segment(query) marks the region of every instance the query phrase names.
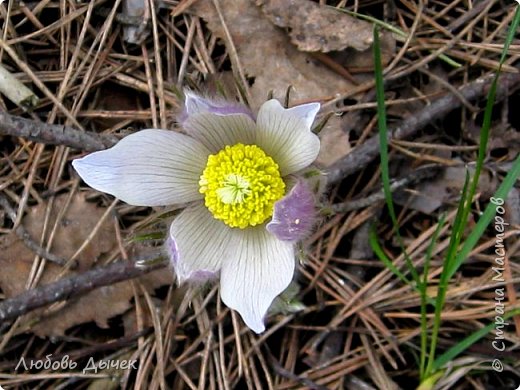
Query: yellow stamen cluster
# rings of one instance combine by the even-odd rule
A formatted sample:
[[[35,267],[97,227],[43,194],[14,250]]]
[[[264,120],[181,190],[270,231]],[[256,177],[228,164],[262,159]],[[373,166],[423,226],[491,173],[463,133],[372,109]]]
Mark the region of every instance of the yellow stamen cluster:
[[[266,155],[262,149],[255,145],[245,145],[240,143],[232,146],[227,146],[216,154],[209,156],[206,167],[199,181],[200,193],[205,194],[205,205],[217,220],[221,220],[231,227],[245,228],[249,226],[254,226],[262,223],[272,215],[275,202],[282,198],[285,192],[285,184],[281,178],[279,168],[272,158]]]

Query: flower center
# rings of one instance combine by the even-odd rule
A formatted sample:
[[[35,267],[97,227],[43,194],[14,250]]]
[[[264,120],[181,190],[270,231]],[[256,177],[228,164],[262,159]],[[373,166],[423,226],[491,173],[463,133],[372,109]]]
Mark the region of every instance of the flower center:
[[[275,202],[282,198],[285,192],[285,184],[282,180],[278,166],[271,157],[267,156],[263,150],[255,145],[244,145],[240,143],[232,146],[227,146],[216,154],[209,156],[207,163],[199,182],[200,187],[199,192],[205,195],[205,205],[217,220],[221,220],[229,226],[243,228],[260,224],[272,215]]]

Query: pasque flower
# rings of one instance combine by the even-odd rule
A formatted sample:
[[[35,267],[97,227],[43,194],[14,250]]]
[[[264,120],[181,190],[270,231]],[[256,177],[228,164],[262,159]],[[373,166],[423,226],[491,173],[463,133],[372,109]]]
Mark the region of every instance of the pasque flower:
[[[204,98],[187,91],[184,110],[178,119],[185,133],[167,130],[153,129],[142,130],[126,137],[110,149],[93,153],[73,161],[73,166],[86,183],[97,190],[111,194],[132,205],[147,206],[159,206],[181,204],[187,206],[174,220],[170,228],[166,246],[179,283],[220,277],[220,294],[224,303],[238,312],[249,327],[258,334],[264,330],[264,317],[274,298],[288,286],[293,277],[295,266],[295,243],[310,233],[315,215],[315,196],[304,179],[297,175],[316,159],[320,146],[319,139],[310,129],[320,106],[317,102],[285,109],[277,100],[269,100],[262,105],[256,118],[248,108],[240,104]]]

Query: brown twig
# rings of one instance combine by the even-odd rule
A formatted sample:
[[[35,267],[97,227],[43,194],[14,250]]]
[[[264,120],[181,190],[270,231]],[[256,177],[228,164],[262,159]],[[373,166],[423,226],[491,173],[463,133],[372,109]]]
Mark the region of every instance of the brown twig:
[[[405,119],[400,126],[388,132],[388,139],[402,139],[410,137],[425,126],[433,121],[441,118],[453,110],[460,107],[462,104],[461,100],[453,93],[449,93]],[[357,147],[350,153],[327,169],[326,172],[329,184],[333,184],[339,182],[345,177],[366,167],[379,153],[379,136],[375,135]],[[476,80],[461,88],[459,92],[466,100],[471,101],[481,98],[487,94],[494,76],[493,74]],[[520,74],[504,74],[499,78],[497,86],[497,99],[512,91],[520,86]]]
[[[86,131],[81,131],[72,127],[60,125],[49,124],[28,119],[8,114],[4,112],[0,112],[0,134],[8,135],[18,137],[22,137],[26,139],[40,143],[56,145],[63,145],[90,152],[105,149],[113,145],[117,142],[117,138],[113,136],[109,136]]]
[[[12,298],[0,302],[0,322],[13,319],[36,309],[55,302],[65,300],[71,297],[81,295],[100,287],[135,278],[139,277],[157,269],[165,267],[168,263],[163,261],[151,259],[139,262],[118,262],[95,268],[81,274],[62,279],[52,283],[26,291]]]
[[[334,213],[341,213],[368,207],[385,199],[385,195],[383,189],[368,196],[362,196],[361,198],[331,205],[331,208]],[[438,173],[441,167],[434,165],[426,165],[408,174],[404,177],[396,180],[389,184],[392,192],[412,183],[432,178]]]
[[[470,20],[483,11],[486,7],[488,5],[486,1],[479,1],[481,2],[476,2],[472,8],[465,12],[458,18],[454,20],[447,26],[446,25],[446,30],[453,32],[460,28],[462,26],[466,24],[468,20]]]

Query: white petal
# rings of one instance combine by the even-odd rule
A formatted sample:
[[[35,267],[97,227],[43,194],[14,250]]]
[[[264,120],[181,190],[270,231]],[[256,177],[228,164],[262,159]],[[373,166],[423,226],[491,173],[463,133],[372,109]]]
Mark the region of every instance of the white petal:
[[[289,284],[293,277],[295,265],[294,245],[279,240],[265,230],[264,226],[239,230],[237,235],[238,241],[233,243],[234,249],[223,264],[221,274],[221,298],[227,306],[239,312],[247,326],[257,333],[262,333],[265,329],[263,319],[274,298],[280,294]]]
[[[239,113],[224,115],[220,115],[209,112],[199,112],[188,117],[183,124],[188,134],[197,139],[213,153],[220,151],[227,145],[234,145],[238,143],[249,144],[253,144],[255,129],[255,123],[248,115]]]
[[[320,105],[316,103],[307,104],[286,109],[276,100],[272,99],[263,104],[258,114],[257,125],[258,131],[256,135],[256,144],[260,147],[278,163],[282,176],[295,172],[308,166],[315,160],[319,152],[320,144],[318,137],[311,130],[311,126],[315,116],[319,109]]]
[[[74,160],[72,164],[83,180],[90,186],[100,191],[108,193],[132,205],[147,206],[168,205],[193,201],[201,198],[198,182],[207,162],[207,158],[210,152],[199,142],[187,136],[168,130],[147,129],[132,134],[122,139],[112,148],[90,154],[80,159]]]
[[[173,222],[170,228],[170,240],[173,240],[175,253],[170,254],[179,283],[193,279],[197,280],[201,279],[200,275],[210,275],[219,272],[223,260],[229,256],[229,252],[234,249],[231,243],[234,239],[232,229],[222,222],[215,219],[201,202],[185,209]]]
[[[291,114],[300,117],[304,121],[306,126],[310,129],[314,121],[316,116],[320,109],[320,103],[307,103],[309,104],[304,104],[297,106],[292,107],[286,110]]]

